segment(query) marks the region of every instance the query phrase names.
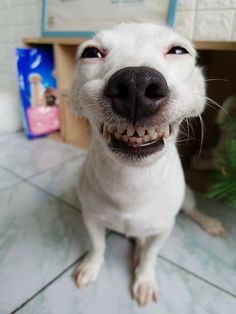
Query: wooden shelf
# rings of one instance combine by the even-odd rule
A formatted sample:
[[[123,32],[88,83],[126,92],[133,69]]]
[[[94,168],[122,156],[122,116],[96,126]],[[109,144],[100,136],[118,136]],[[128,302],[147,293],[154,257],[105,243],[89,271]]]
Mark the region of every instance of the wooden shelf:
[[[29,38],[23,38],[23,43],[26,45],[32,45],[37,44],[35,45],[46,44],[50,44],[67,45],[71,46],[75,45],[79,45],[86,40],[83,38],[64,38],[46,37],[31,37]]]
[[[236,51],[236,42],[229,42],[221,41],[217,42],[213,41],[195,41],[194,44],[196,48],[196,49],[200,50],[204,50],[221,51]]]
[[[44,44],[52,44],[67,45],[71,46],[75,45],[79,45],[87,39],[81,38],[65,38],[45,37],[32,38],[34,37],[31,38],[24,38],[23,41],[25,45]],[[236,51],[236,42],[216,41],[195,41],[194,43],[195,47],[199,50],[209,50],[232,51]]]

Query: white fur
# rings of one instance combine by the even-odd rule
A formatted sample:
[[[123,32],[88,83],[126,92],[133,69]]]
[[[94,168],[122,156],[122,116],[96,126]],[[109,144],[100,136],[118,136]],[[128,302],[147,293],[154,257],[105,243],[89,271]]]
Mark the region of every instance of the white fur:
[[[176,216],[182,205],[185,192],[185,185],[183,172],[175,143],[180,122],[187,117],[197,116],[203,111],[205,104],[205,87],[204,80],[201,70],[196,64],[196,52],[191,43],[166,27],[149,24],[121,24],[109,30],[102,31],[93,39],[82,44],[78,52],[78,65],[72,91],[73,108],[76,113],[84,116],[90,121],[92,128],[92,141],[79,183],[78,189],[84,220],[92,240],[92,248],[87,256],[78,267],[76,279],[79,286],[87,285],[96,278],[102,265],[105,248],[105,228],[111,229],[140,240],[138,263],[135,273],[135,280],[133,288],[133,294],[139,305],[144,305],[148,302],[157,298],[157,287],[155,279],[155,266],[156,256],[162,244],[172,230]],[[103,107],[106,101],[103,96],[103,91],[109,79],[117,70],[131,66],[146,66],[151,67],[161,72],[165,78],[171,91],[171,95],[168,105],[157,118],[158,126],[173,124],[174,128],[170,137],[166,140],[165,147],[159,152],[138,161],[125,160],[111,152],[99,131],[99,125],[103,121],[117,125],[126,126],[128,122],[112,113],[108,115],[104,114]],[[104,59],[80,59],[82,51],[89,46],[94,46],[108,53]],[[168,50],[173,46],[182,46],[188,50],[190,54],[178,55],[167,55]],[[195,202],[190,202],[190,209],[195,210]]]

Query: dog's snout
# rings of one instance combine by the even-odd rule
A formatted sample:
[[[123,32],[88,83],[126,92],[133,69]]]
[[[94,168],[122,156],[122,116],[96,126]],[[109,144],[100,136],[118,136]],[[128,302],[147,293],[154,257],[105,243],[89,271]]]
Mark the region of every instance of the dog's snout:
[[[144,118],[155,114],[166,100],[169,93],[169,89],[165,77],[158,71],[149,67],[127,67],[117,71],[111,76],[105,88],[105,96],[111,99],[111,104],[114,111],[119,115],[126,118],[130,122],[134,124]]]

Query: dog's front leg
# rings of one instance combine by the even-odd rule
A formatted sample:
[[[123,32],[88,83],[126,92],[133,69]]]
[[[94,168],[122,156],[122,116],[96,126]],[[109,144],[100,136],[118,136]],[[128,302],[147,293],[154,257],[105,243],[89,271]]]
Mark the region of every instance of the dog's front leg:
[[[156,259],[160,249],[172,230],[173,224],[171,226],[161,233],[157,235],[148,237],[144,240],[137,239],[136,243],[135,254],[136,254],[135,258],[137,259],[137,252],[139,252],[138,262],[137,267],[135,270],[135,277],[133,286],[132,290],[134,299],[138,302],[139,306],[144,306],[148,303],[152,301],[157,302],[158,294],[158,288],[156,280],[156,276],[155,272],[156,266]]]
[[[93,217],[84,215],[84,222],[87,228],[92,243],[92,247],[84,258],[80,262],[75,272],[75,277],[76,283],[79,288],[85,286],[87,286],[94,281],[95,281],[99,273],[104,260],[104,256],[106,243],[105,244],[106,231],[105,227],[101,224],[102,223]]]

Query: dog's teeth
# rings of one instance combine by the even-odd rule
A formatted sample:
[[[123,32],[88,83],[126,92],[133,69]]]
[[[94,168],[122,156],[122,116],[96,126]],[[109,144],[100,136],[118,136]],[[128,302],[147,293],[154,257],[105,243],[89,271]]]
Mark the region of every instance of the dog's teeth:
[[[130,137],[129,139],[130,143],[135,144],[142,144],[143,141],[142,138],[136,137]]]
[[[157,139],[158,134],[156,133],[158,132],[153,132],[153,134],[152,132],[150,136],[151,140],[153,140]]]
[[[122,139],[124,142],[128,142],[129,138],[128,135],[122,135]]]
[[[145,135],[145,129],[140,127],[139,126],[136,130],[139,136],[142,137]]]
[[[150,136],[154,136],[156,133],[157,135],[157,133],[154,127],[152,127],[148,129],[148,132]]]
[[[121,135],[116,132],[115,133],[115,138],[119,140],[121,139]]]
[[[133,135],[135,130],[134,129],[133,127],[129,127],[127,130],[127,134],[128,136],[132,136]]]
[[[158,133],[157,133],[155,128],[151,127],[153,128],[149,128],[148,131],[148,132],[150,136],[150,138],[152,141],[157,139]]]
[[[168,125],[164,130],[163,135],[163,136],[166,140],[169,136],[170,134],[170,130]]]
[[[146,135],[145,136],[144,135],[142,139],[144,143],[150,141],[150,135]]]

